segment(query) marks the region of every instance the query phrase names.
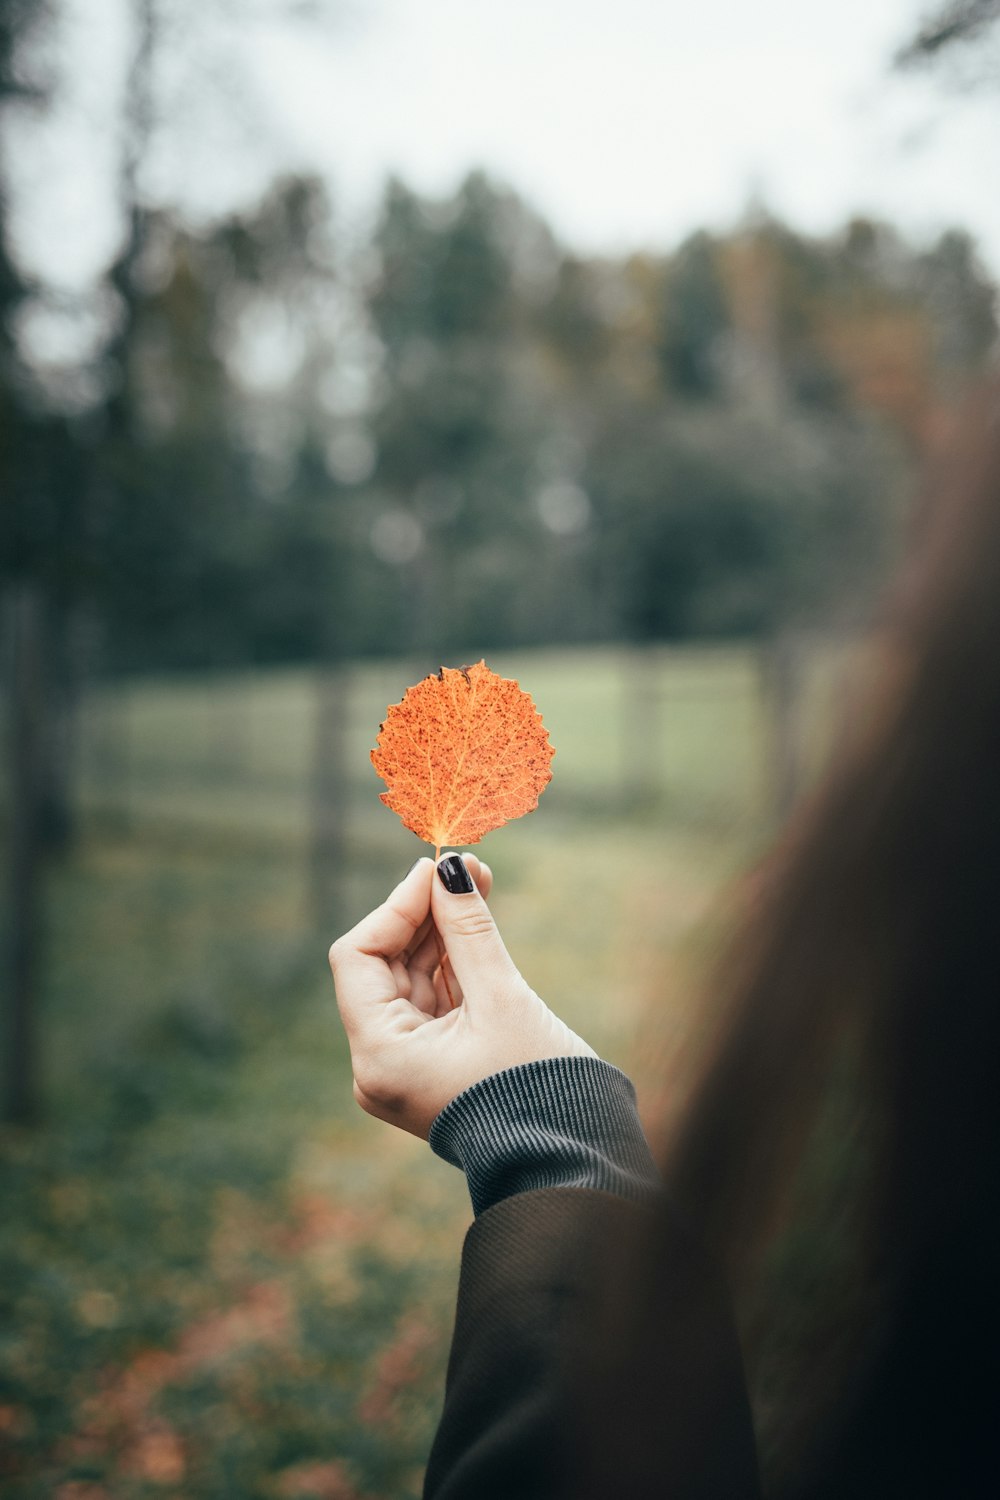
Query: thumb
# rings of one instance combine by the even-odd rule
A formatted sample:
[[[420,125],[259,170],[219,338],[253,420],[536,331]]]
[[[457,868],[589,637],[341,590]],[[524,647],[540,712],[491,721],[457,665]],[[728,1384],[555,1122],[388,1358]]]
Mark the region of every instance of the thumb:
[[[442,856],[437,865],[437,878],[432,883],[431,907],[433,918],[466,1001],[475,993],[495,992],[499,985],[507,987],[520,976],[503,942],[487,903],[477,888],[461,855],[452,853]]]

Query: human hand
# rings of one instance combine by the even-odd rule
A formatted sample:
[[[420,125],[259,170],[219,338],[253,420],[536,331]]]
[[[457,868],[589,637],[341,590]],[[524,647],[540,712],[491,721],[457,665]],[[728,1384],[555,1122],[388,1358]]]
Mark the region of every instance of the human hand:
[[[549,1010],[521,976],[505,948],[485,899],[492,885],[491,871],[475,855],[444,855],[437,869],[430,858],[421,858],[383,904],[332,945],[330,956],[339,1009],[351,1049],[355,1099],[366,1112],[426,1139],[436,1116],[458,1093],[491,1074],[530,1060],[596,1053]],[[455,1005],[451,1005],[440,970],[438,936],[447,955],[448,983]],[[455,890],[447,890],[438,870],[443,866]]]

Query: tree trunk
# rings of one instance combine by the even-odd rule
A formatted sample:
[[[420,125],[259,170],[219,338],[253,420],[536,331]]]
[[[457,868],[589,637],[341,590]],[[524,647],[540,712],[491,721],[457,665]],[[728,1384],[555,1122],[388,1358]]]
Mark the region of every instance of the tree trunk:
[[[36,1024],[43,913],[41,824],[45,754],[45,634],[44,601],[39,585],[29,582],[13,587],[7,605],[9,681],[8,704],[10,853],[8,868],[9,890],[7,949],[7,1043],[3,1108],[6,1120],[24,1123],[38,1116],[38,1093]]]
[[[84,608],[77,606],[50,611],[47,632],[49,670],[47,674],[47,730],[42,781],[39,837],[44,850],[54,854],[64,854],[74,845],[77,829],[77,776],[79,752],[81,692],[93,654],[93,625]]]

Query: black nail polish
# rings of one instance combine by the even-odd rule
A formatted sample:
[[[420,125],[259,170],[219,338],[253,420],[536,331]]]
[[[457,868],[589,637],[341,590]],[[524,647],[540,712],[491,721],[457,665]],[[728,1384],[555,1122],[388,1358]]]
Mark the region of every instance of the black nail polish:
[[[471,894],[475,888],[470,874],[461,856],[453,853],[439,861],[437,868],[438,874],[447,891],[453,894]]]

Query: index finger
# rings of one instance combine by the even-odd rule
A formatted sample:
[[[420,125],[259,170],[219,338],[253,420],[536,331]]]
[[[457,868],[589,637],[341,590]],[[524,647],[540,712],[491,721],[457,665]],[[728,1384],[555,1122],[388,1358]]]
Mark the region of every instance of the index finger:
[[[434,864],[430,859],[421,857],[383,903],[331,946],[329,957],[342,1018],[349,1031],[361,1022],[366,1011],[398,998],[398,988],[388,962],[403,952],[428,916]]]

